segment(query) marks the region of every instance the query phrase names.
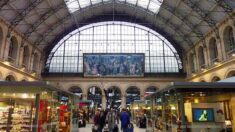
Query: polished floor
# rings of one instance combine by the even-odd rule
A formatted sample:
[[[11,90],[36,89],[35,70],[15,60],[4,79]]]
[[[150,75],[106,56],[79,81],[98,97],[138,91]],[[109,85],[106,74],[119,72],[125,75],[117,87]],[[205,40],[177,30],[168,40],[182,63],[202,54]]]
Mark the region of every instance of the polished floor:
[[[87,126],[83,128],[79,128],[78,130],[78,128],[74,128],[73,131],[74,132],[91,132],[92,126],[92,124],[87,124]],[[134,126],[134,132],[146,132],[146,129],[142,129],[137,127],[138,126]],[[119,131],[120,129],[120,124],[119,126]],[[119,132],[121,132],[120,130]]]

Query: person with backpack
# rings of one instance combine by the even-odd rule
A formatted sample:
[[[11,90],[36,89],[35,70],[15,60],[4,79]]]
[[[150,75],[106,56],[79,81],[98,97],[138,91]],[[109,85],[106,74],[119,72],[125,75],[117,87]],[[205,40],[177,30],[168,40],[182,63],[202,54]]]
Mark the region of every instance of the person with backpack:
[[[118,127],[116,123],[116,114],[114,110],[115,109],[111,109],[108,113],[106,117],[106,121],[108,125],[108,127],[110,132],[118,132]]]
[[[120,116],[121,124],[121,128],[123,132],[128,132],[128,126],[130,123],[130,116],[127,112],[125,108],[123,108],[121,113]]]

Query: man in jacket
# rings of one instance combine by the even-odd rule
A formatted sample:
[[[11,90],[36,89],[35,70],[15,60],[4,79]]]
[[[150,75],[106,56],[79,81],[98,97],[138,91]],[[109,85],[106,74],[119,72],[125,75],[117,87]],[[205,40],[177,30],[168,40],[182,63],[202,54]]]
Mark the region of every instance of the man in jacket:
[[[121,113],[120,115],[121,125],[121,129],[124,131],[122,132],[127,132],[128,124],[130,124],[130,116],[127,112],[125,108],[123,108]]]

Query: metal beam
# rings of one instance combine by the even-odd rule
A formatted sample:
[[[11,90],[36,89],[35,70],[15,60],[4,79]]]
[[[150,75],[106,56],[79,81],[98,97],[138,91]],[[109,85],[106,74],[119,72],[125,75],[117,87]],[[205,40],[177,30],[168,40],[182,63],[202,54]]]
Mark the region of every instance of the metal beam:
[[[51,8],[46,12],[42,15],[40,16],[39,20],[35,21],[37,22],[33,24],[32,27],[27,30],[24,34],[27,38],[38,28],[41,24],[57,12],[63,8],[66,8],[66,4],[65,6],[64,2],[63,2],[57,6],[55,7],[57,8]]]
[[[224,0],[215,0],[218,5],[223,8],[225,12],[229,13],[233,12],[233,8]]]
[[[169,21],[162,17],[158,14],[156,17],[157,17],[156,20],[160,20],[165,23],[168,23],[168,26],[172,29],[179,34],[183,41],[187,42],[187,43],[189,47],[193,46],[193,41],[189,38],[191,37],[184,37],[187,35],[185,34],[180,30],[177,30],[177,28],[178,26]],[[165,31],[164,28],[163,30]],[[174,39],[174,36],[173,37]]]
[[[35,1],[30,3],[30,5],[21,12],[20,13],[20,14],[16,16],[17,17],[10,22],[11,23],[11,27],[13,28],[17,26],[19,23],[20,22],[33,10],[36,8],[34,7],[36,7],[42,2],[44,1],[42,0],[35,0]]]
[[[196,28],[193,28],[196,26],[192,24],[187,18],[188,17],[186,17],[181,14],[176,10],[174,13],[175,14],[171,13],[174,11],[173,7],[171,7],[165,4],[162,4],[161,7],[162,8],[166,10],[173,15],[179,19],[180,19],[182,23],[186,24],[192,31],[194,33],[199,37],[202,37],[203,35],[203,33]]]
[[[212,28],[214,28],[217,22],[210,17],[210,12],[205,12],[207,11],[203,10],[200,8],[199,7],[197,4],[198,3],[193,2],[193,0],[182,0],[185,4],[189,6],[193,11],[199,15],[202,19],[203,20]]]
[[[48,29],[40,38],[35,41],[35,42],[38,46],[46,37],[47,36],[55,29],[62,24],[71,17],[72,17],[71,15],[67,15],[67,16],[63,18],[59,21],[54,24],[53,25],[53,26]],[[190,46],[189,47],[193,45],[193,41],[189,38],[191,37],[185,37],[185,34],[181,31],[177,30],[178,25],[176,25],[169,21],[169,27],[174,30],[178,35],[179,33],[179,37],[181,37],[183,41],[188,42],[186,43]],[[161,16],[159,15],[154,14],[156,15],[156,20],[160,20],[164,23],[166,23],[167,20]],[[134,7],[129,5],[127,6],[129,6],[133,8]],[[82,11],[82,12],[78,12],[80,13],[84,12],[85,10]],[[91,8],[87,8],[88,11]],[[138,8],[136,7],[135,7],[134,8]],[[164,29],[163,31],[165,31]],[[174,39],[174,36],[173,37]]]
[[[68,19],[73,17],[69,14],[70,15],[66,15],[65,17],[53,24],[53,26],[52,26],[48,29],[47,30],[42,36],[41,34],[41,37],[34,42],[38,45],[43,41],[44,41],[44,40],[46,37],[47,36],[52,32],[53,32],[53,30],[57,28],[59,26],[64,23],[64,21],[68,20]]]
[[[9,0],[1,0],[0,3],[0,10],[6,5],[8,4]]]

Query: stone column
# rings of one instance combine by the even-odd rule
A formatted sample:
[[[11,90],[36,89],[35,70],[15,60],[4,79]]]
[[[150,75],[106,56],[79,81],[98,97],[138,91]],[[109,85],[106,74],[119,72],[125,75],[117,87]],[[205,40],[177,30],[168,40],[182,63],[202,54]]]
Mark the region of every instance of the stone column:
[[[105,111],[106,107],[106,103],[107,101],[105,95],[102,95],[102,109],[104,109]]]
[[[145,94],[141,94],[140,96],[140,100],[143,101],[145,100],[144,95]]]
[[[84,94],[83,93],[82,100],[87,100],[87,96],[88,95]]]
[[[8,60],[8,54],[10,42],[10,37],[7,37],[5,42],[6,42],[4,46],[5,48],[4,47],[5,50],[3,52],[3,60],[6,61]]]
[[[121,100],[121,108],[126,108],[126,95],[123,95],[121,98],[122,102]]]
[[[218,60],[221,61],[222,61],[224,57],[223,53],[224,49],[223,50],[222,42],[220,37],[217,37],[216,39],[216,43],[218,54]]]
[[[232,124],[233,124],[235,124],[235,119],[234,121],[235,117],[235,113],[234,115],[235,111],[235,102],[234,104],[235,100],[235,97],[232,97],[230,101],[231,103],[231,110],[233,118],[232,116],[233,121],[232,119]],[[232,128],[233,131],[235,131],[235,126],[233,125]]]
[[[24,52],[24,48],[23,43],[21,46],[20,44],[19,51],[17,57],[17,61],[18,67],[22,68],[23,64],[23,60],[24,58],[23,54]],[[27,67],[26,68],[27,70]]]

